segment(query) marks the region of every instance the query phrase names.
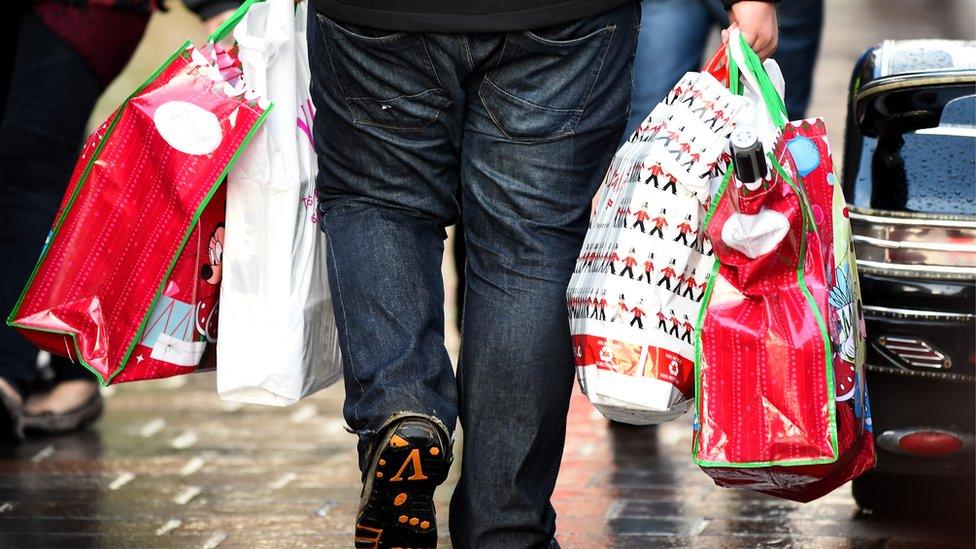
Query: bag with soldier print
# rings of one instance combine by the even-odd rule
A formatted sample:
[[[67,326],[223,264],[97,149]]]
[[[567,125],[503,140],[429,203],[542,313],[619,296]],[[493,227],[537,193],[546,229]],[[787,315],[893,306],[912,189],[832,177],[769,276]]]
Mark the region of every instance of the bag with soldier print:
[[[593,216],[567,294],[576,365],[581,389],[604,416],[617,421],[635,424],[654,424],[677,418],[688,409],[693,397],[694,328],[713,261],[711,248],[700,226],[713,183],[720,181],[730,160],[727,150],[730,133],[739,121],[752,115],[751,100],[731,94],[724,83],[724,58],[716,56],[704,72],[686,74],[617,152],[594,201]]]

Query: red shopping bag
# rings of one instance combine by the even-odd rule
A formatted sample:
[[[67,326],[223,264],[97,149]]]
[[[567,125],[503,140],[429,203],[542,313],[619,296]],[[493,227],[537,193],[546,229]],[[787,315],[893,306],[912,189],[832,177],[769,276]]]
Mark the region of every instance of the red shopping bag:
[[[208,342],[214,342],[222,249],[224,200],[221,183],[231,164],[263,121],[268,106],[226,77],[234,72],[231,55],[214,49],[198,50],[186,43],[110,116],[87,141],[52,229],[33,273],[7,322],[40,348],[79,362],[93,372],[102,383],[164,377],[193,371],[200,365]],[[250,1],[211,38],[215,41],[225,36],[244,12]]]
[[[874,466],[874,450],[864,373],[864,336],[855,263],[843,195],[832,172],[832,162],[822,119],[787,123],[784,111],[753,53],[748,68],[765,87],[762,94],[782,133],[769,162],[773,168],[771,179],[755,191],[729,184],[728,178],[714,200],[706,228],[718,261],[706,293],[697,350],[697,406],[693,458],[719,485],[746,488],[798,501],[814,500]]]

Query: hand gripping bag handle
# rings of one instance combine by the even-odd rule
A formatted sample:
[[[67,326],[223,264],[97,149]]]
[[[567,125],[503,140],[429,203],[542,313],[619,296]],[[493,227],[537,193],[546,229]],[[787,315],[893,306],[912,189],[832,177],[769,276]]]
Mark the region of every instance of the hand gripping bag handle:
[[[784,102],[773,84],[757,54],[749,46],[741,32],[737,29],[733,29],[730,34],[727,48],[730,76],[729,80],[730,88],[735,94],[741,94],[742,77],[756,90],[760,93],[767,111],[776,128],[783,129],[789,120]]]

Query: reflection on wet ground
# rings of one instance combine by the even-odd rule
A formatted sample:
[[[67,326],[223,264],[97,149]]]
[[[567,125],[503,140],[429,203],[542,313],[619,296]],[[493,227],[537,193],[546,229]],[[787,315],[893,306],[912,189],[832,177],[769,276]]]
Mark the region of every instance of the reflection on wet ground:
[[[358,502],[358,480],[352,435],[345,433],[340,415],[341,389],[333,388],[290,408],[277,409],[221,403],[215,396],[213,376],[204,373],[189,378],[134,384],[110,390],[106,416],[94,429],[66,437],[39,439],[0,453],[0,547],[351,547],[353,515]],[[819,501],[805,505],[718,488],[690,462],[690,423],[686,420],[652,429],[607,424],[579,394],[571,407],[570,433],[555,501],[559,517],[559,539],[564,547],[834,547],[973,546],[971,517],[881,519],[859,514],[846,487]],[[438,493],[441,517],[446,517],[450,487]]]

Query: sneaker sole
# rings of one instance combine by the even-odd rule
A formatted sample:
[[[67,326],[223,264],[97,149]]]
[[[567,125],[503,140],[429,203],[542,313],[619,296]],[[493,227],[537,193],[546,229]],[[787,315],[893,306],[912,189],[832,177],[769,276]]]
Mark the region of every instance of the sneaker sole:
[[[436,518],[433,497],[435,489],[446,479],[450,465],[449,457],[445,456],[446,450],[440,446],[437,436],[407,436],[402,428],[398,428],[385,440],[383,450],[377,453],[365,488],[369,495],[365,505],[359,514],[355,535],[355,548],[362,549],[400,548],[405,549],[434,549],[437,544]]]

